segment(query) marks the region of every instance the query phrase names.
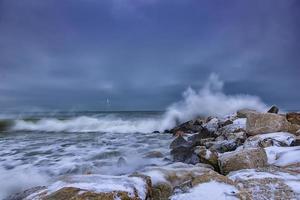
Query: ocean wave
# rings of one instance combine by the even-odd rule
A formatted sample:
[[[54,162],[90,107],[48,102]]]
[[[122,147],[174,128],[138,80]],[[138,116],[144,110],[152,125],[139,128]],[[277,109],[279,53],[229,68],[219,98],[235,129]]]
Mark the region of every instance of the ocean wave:
[[[139,132],[146,133],[151,132],[158,129],[160,120],[155,118],[125,119],[120,118],[112,116],[102,117],[98,117],[80,116],[72,118],[63,120],[52,118],[45,118],[38,120],[34,121],[20,120],[16,120],[12,130],[17,131],[34,131],[57,132],[107,132],[126,133]]]

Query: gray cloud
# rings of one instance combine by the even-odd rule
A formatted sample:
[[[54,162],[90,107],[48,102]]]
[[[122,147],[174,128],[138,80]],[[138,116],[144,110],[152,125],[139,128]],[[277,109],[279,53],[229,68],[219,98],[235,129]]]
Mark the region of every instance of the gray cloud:
[[[2,0],[0,6],[0,108],[29,108],[33,107],[67,109],[77,108],[84,109],[104,109],[106,98],[111,98],[113,109],[163,109],[171,103],[179,99],[182,91],[189,86],[200,88],[211,72],[218,73],[225,82],[225,91],[231,94],[238,93],[247,93],[261,96],[267,103],[279,105],[287,109],[294,109],[299,106],[300,96],[296,91],[300,81],[300,59],[298,54],[300,47],[299,4],[297,0],[283,1],[279,0],[249,1],[197,1],[193,0],[183,1],[176,0],[154,1],[132,0],[96,1],[92,0],[86,1],[78,0],[50,1],[28,0],[30,1]]]

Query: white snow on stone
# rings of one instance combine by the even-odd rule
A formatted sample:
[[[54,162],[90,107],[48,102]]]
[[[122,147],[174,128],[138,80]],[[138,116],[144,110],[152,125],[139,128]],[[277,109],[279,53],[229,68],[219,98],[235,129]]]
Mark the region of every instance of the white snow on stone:
[[[281,146],[281,144],[283,144],[289,146],[290,146],[292,142],[296,139],[295,135],[292,134],[287,132],[273,132],[275,133],[262,134],[250,137],[246,140],[243,146],[245,148],[253,147],[257,147],[259,146],[259,142],[264,140],[266,139],[270,139],[274,141],[274,146]]]
[[[189,190],[189,192],[185,193],[181,193],[173,195],[170,199],[173,200],[198,200],[202,199],[209,200],[235,200],[239,199],[235,196],[238,192],[238,191],[234,186],[223,183],[220,183],[215,181],[211,181],[206,183],[200,184]]]
[[[268,159],[268,163],[271,164],[278,166],[284,166],[297,163],[300,163],[300,146],[286,147],[282,147],[273,146],[265,148],[265,150],[267,154]]]
[[[244,169],[242,170],[231,172],[227,175],[230,179],[235,181],[238,180],[244,180],[257,179],[272,178],[276,178],[286,180],[300,180],[300,175],[296,176],[288,173],[277,171],[279,172],[275,172],[275,171],[271,173],[271,172],[260,171],[256,169]]]
[[[149,170],[151,171],[147,171],[142,174],[149,176],[150,177],[151,177],[152,184],[156,185],[156,184],[160,183],[164,183],[168,181],[166,180],[164,175],[161,171],[157,170]]]
[[[210,121],[203,125],[203,127],[207,128],[209,131],[213,132],[217,131],[217,130],[219,126],[219,120],[216,118],[211,119]]]
[[[90,191],[98,193],[107,193],[115,191],[123,191],[128,193],[130,197],[134,197],[134,192],[136,188],[138,194],[141,199],[145,199],[147,190],[145,181],[141,178],[137,177],[119,176],[95,175],[78,175],[74,176],[68,177],[56,182],[51,185],[45,190],[29,196],[30,198],[35,199],[34,197],[42,192],[46,192],[48,195],[57,191],[65,187],[72,187]]]

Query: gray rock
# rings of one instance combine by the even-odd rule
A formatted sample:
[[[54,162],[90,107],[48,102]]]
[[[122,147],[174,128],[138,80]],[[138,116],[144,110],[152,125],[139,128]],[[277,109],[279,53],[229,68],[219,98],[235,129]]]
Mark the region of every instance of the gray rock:
[[[180,147],[191,147],[191,143],[190,143],[184,139],[180,134],[179,136],[174,139],[171,143],[170,145],[170,149],[174,149]]]
[[[268,110],[268,113],[273,113],[277,114],[279,112],[279,108],[274,105]]]

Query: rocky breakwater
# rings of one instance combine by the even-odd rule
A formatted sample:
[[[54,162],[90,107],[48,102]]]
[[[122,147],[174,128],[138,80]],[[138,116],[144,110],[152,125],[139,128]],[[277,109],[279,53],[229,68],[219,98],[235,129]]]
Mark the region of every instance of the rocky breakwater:
[[[278,114],[278,108],[273,107],[266,113],[261,113],[253,110],[243,109],[232,115],[221,118],[217,117],[198,118],[182,124],[169,130],[175,137],[169,146],[171,159],[169,164],[162,166],[149,166],[139,170],[133,174],[120,176],[107,176],[91,174],[65,177],[49,186],[33,188],[10,197],[9,200],[30,199],[53,200],[71,199],[82,200],[86,199],[93,200],[112,200],[116,199],[129,200],[192,200],[205,199],[209,200],[222,199],[260,200],[271,199],[300,199],[300,151],[299,140],[300,128],[299,113]],[[155,157],[164,156],[158,152],[150,152],[144,156]]]

